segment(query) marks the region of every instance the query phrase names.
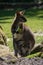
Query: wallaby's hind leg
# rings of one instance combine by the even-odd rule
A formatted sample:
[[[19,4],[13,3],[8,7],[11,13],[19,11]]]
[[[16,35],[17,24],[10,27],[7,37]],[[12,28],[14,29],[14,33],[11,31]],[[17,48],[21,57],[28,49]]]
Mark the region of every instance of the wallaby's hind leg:
[[[14,34],[13,37],[13,45],[14,51],[14,55],[17,56],[17,47],[16,42],[14,38]]]

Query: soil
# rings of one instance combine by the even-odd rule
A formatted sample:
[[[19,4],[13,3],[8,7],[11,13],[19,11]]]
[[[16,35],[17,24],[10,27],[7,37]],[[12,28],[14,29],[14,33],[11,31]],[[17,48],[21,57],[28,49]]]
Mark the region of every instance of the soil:
[[[40,57],[34,57],[34,58],[24,58],[23,56],[22,58],[19,58],[15,61],[13,60],[13,61],[8,61],[8,60],[6,61],[1,58],[0,58],[0,65],[43,65],[43,58],[40,58]],[[8,61],[8,62],[7,62]]]

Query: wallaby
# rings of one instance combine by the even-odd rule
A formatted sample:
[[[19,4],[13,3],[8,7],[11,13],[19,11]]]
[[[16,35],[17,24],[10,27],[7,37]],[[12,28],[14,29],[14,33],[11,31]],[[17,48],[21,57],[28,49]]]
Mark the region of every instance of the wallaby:
[[[22,11],[20,11],[16,13],[16,18],[13,23],[11,27],[11,30],[13,38],[13,45],[15,52],[15,56],[19,57],[18,56],[18,53],[21,57],[26,56],[29,54],[30,54],[31,51],[34,46],[35,42],[34,36],[30,30],[25,24],[24,26],[24,22],[28,21],[27,20],[24,16],[23,14],[25,13]]]

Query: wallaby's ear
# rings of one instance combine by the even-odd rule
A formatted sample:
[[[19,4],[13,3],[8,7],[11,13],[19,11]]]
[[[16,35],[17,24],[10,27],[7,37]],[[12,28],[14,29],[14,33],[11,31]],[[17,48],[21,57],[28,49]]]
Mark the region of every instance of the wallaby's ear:
[[[17,10],[16,15],[20,15],[20,12],[18,11]]]

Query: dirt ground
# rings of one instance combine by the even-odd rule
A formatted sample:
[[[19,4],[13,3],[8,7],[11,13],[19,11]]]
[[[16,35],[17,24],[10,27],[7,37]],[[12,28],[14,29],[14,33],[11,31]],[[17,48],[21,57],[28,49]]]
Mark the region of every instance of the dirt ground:
[[[7,61],[9,60],[6,61],[2,58],[0,58],[0,65],[43,65],[43,59],[39,57],[30,58],[26,58],[22,57],[23,58],[20,58],[15,61],[14,60],[12,61]]]

